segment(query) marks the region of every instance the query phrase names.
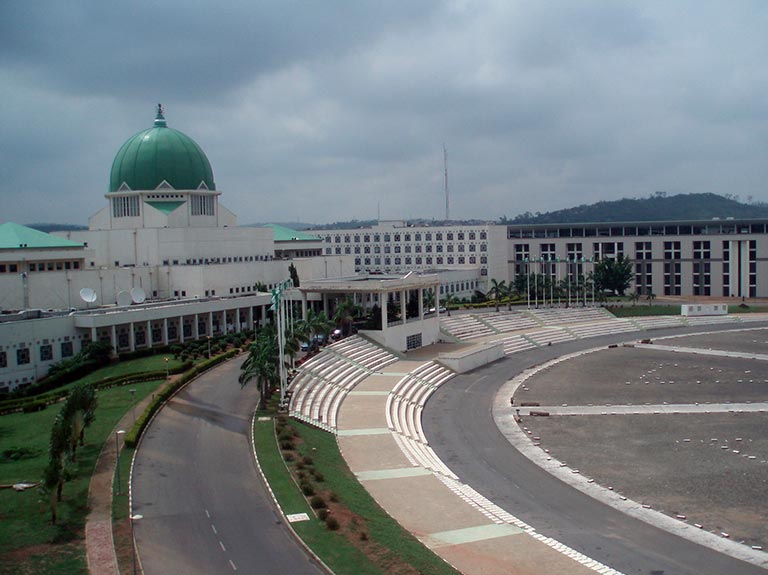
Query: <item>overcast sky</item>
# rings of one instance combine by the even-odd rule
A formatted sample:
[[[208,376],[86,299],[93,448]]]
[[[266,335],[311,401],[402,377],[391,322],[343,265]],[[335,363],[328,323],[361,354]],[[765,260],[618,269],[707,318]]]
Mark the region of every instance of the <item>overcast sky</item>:
[[[157,101],[164,105],[169,126],[185,132],[201,145],[211,162],[222,203],[237,214],[241,223],[276,221],[326,222],[376,217],[379,206],[382,219],[444,217],[443,142],[447,147],[452,218],[490,219],[625,197],[643,197],[662,190],[671,193],[713,192],[768,202],[768,2],[756,1],[454,1],[247,1],[81,2],[0,0],[0,221],[87,223],[87,217],[104,206],[111,162],[120,145],[133,134],[151,126]]]

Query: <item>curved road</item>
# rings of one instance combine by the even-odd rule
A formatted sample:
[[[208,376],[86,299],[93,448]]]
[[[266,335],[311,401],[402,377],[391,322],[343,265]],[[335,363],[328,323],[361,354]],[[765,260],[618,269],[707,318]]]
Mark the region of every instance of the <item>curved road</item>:
[[[145,575],[178,574],[230,575],[234,573],[265,574],[317,575],[325,572],[312,562],[281,522],[257,472],[250,445],[250,418],[258,398],[256,384],[241,390],[237,380],[241,359],[228,362],[208,372],[189,385],[162,410],[145,435],[135,461],[132,487],[133,513],[144,515],[135,524],[135,535],[139,554]]]
[[[641,337],[650,337],[765,326],[761,323],[747,326],[709,326],[648,331],[594,338],[522,352],[467,374],[457,376],[449,385],[440,387],[430,399],[423,414],[424,429],[431,446],[440,458],[467,484],[501,507],[534,527],[538,531],[626,574],[669,575],[766,575],[766,570],[719,553],[632,518],[559,481],[514,449],[495,425],[492,414],[493,399],[502,384],[525,369],[568,353]]]

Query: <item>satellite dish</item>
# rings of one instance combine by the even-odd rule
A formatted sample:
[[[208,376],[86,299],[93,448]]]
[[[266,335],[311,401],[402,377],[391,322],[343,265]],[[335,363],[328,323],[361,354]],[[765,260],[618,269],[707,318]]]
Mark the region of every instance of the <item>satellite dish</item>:
[[[126,306],[130,306],[132,302],[131,294],[127,291],[119,291],[117,295],[117,305],[122,307]]]
[[[138,304],[144,303],[146,299],[146,294],[142,287],[135,287],[130,290],[130,295],[133,303]]]
[[[97,297],[95,290],[91,288],[85,287],[80,290],[79,293],[81,300],[87,303],[92,303],[96,301]]]

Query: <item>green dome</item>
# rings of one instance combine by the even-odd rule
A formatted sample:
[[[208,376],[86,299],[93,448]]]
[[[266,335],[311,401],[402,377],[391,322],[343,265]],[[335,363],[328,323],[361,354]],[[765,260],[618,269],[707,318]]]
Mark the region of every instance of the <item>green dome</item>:
[[[113,162],[110,179],[109,192],[116,192],[124,182],[131,190],[155,190],[164,180],[176,190],[198,189],[203,182],[209,190],[215,190],[212,168],[204,152],[196,142],[180,131],[167,127],[162,108],[159,104],[157,114],[153,127],[135,134],[122,145]]]

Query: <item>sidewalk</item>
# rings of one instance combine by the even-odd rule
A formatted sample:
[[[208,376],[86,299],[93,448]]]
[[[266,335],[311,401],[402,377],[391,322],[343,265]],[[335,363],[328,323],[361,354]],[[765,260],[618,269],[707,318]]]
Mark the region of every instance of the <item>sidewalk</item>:
[[[133,412],[138,417],[150,403],[154,395],[150,394],[138,403],[121,418],[106,440],[98,459],[89,485],[88,504],[90,511],[86,520],[85,532],[87,565],[90,575],[119,575],[118,565],[113,540],[112,521],[113,478],[116,462],[116,455],[114,435],[117,430],[129,430],[133,424]],[[178,376],[171,376],[171,382]]]
[[[381,374],[371,375],[355,388],[355,392],[369,392],[349,395],[342,404],[339,419],[338,443],[346,462],[364,486],[384,510],[434,552],[466,575],[526,575],[540,574],[544,564],[547,572],[580,575],[617,572],[539,533],[532,528],[503,510],[460,481],[433,472],[410,461],[400,448],[393,432],[389,431],[386,418],[387,396],[403,375],[421,365],[424,361],[400,361],[384,368]]]

